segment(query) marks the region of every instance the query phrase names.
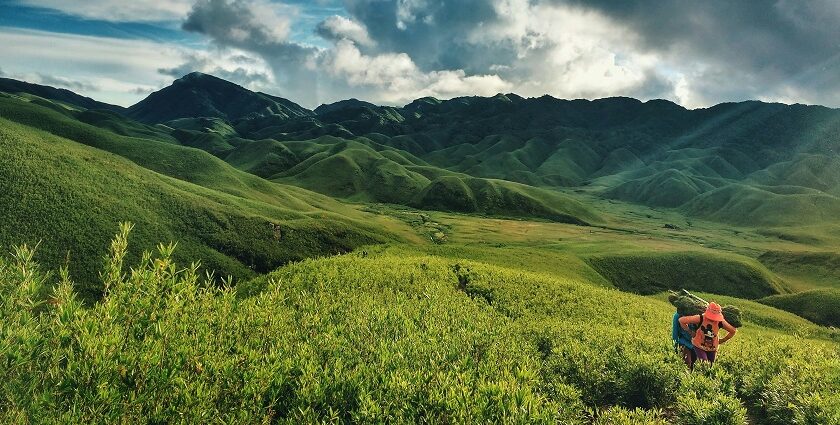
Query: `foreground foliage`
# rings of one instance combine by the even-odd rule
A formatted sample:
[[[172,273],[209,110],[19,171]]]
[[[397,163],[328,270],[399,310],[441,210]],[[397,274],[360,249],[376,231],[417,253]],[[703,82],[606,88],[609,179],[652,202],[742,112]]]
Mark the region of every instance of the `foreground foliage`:
[[[802,338],[748,323],[738,337],[724,346],[718,364],[688,373],[669,346],[671,305],[661,301],[546,275],[435,256],[394,254],[385,249],[297,263],[233,289],[204,285],[194,266],[179,270],[171,261],[173,246],[160,246],[156,258],[149,253],[127,275],[123,273],[129,226],[115,239],[102,276],[106,289],[104,298],[90,308],[82,307],[64,270],[55,279],[35,265],[32,248],[18,248],[0,267],[0,423],[178,422],[207,423],[395,422],[632,423],[744,424],[748,408],[761,423],[840,423],[840,361],[836,342]]]

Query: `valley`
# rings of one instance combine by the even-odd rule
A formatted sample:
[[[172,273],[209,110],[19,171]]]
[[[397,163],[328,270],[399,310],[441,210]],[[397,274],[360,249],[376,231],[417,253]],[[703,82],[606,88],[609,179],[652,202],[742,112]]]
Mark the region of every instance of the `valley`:
[[[169,420],[182,414],[200,422],[461,422],[477,420],[519,423],[840,423],[840,316],[840,220],[840,109],[746,101],[690,110],[663,100],[524,98],[513,94],[449,99],[421,98],[399,108],[352,99],[309,110],[281,97],[253,91],[210,75],[192,72],[128,108],[101,103],[68,91],[0,78],[0,263],[0,343],[7,366],[1,373],[0,423],[61,417],[63,422]],[[666,291],[683,289],[741,309],[746,326],[722,350],[720,364],[689,375],[670,345],[671,306]]]

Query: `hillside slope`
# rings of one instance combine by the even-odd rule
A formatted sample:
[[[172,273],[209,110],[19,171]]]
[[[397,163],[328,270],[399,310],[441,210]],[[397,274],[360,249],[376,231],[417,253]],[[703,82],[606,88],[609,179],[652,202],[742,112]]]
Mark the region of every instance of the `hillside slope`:
[[[0,78],[0,92],[13,93],[11,94],[24,93],[31,94],[42,98],[65,103],[86,109],[98,109],[118,112],[122,112],[125,108],[115,105],[99,102],[91,98],[79,95],[69,90],[40,85],[7,78]]]
[[[287,100],[264,94],[253,92],[233,83],[205,74],[194,72],[174,81],[172,85],[151,94],[145,99],[130,107],[126,112],[128,117],[146,123],[161,123],[181,118],[205,117],[212,118],[222,118],[232,122],[241,118],[268,115],[277,115],[287,117],[298,117],[311,115],[311,112]]]
[[[11,207],[2,209],[0,221],[0,243],[42,243],[38,257],[53,268],[62,264],[68,256],[80,259],[72,263],[71,274],[85,285],[83,295],[94,298],[100,289],[94,284],[101,261],[96,253],[104,248],[119,221],[134,221],[147,229],[137,232],[132,259],[159,242],[178,241],[184,258],[201,259],[206,270],[243,279],[268,271],[286,262],[311,256],[342,252],[388,238],[388,232],[373,226],[368,217],[329,198],[300,189],[267,182],[237,170],[201,151],[146,139],[128,138],[69,120],[49,109],[23,102],[0,100],[1,115],[44,128],[38,129],[6,119],[0,119],[0,136],[4,147],[0,153],[1,204]]]
[[[59,417],[70,422],[154,421],[319,423],[329,421],[372,423],[471,422],[618,424],[708,423],[734,425],[748,422],[762,424],[807,423],[834,424],[840,420],[840,370],[837,335],[784,312],[757,303],[741,302],[747,326],[721,348],[715,368],[699,366],[689,374],[671,346],[669,327],[674,308],[665,301],[594,286],[582,278],[563,278],[450,257],[412,255],[388,250],[294,263],[233,290],[205,288],[192,272],[179,270],[165,252],[152,264],[141,266],[130,278],[109,277],[109,295],[89,309],[80,308],[68,283],[61,285],[53,301],[38,312],[18,307],[44,290],[37,266],[22,251],[15,260],[0,260],[0,333],[24,342],[9,345],[17,367],[0,369],[0,398],[11,408],[0,410],[0,421],[29,417],[45,422]],[[35,270],[26,285],[16,270]],[[90,385],[65,385],[82,380]]]

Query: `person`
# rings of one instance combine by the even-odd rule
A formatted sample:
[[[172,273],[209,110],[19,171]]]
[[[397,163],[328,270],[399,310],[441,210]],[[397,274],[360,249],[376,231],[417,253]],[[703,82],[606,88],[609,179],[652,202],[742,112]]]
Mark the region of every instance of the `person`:
[[[702,315],[686,316],[679,319],[679,323],[683,329],[689,332],[689,326],[693,324],[697,326],[692,342],[697,360],[706,361],[714,363],[718,346],[726,342],[736,335],[737,329],[726,321],[722,313],[722,309],[720,305],[710,301],[706,310]],[[719,331],[721,327],[729,333],[721,339],[719,339]]]
[[[672,326],[672,337],[676,350],[682,357],[689,369],[693,369],[694,362],[696,361],[696,355],[692,341],[692,334],[696,329],[696,325],[689,325],[689,330],[687,331],[683,329],[679,322],[680,316],[678,312],[675,312],[673,317]]]

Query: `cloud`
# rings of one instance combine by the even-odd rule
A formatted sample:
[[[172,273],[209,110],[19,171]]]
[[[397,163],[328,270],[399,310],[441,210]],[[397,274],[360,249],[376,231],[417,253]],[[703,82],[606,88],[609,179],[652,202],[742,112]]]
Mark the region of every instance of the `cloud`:
[[[446,98],[463,95],[492,95],[510,89],[511,85],[496,75],[468,75],[462,70],[448,70],[423,72],[406,53],[391,54],[364,55],[352,41],[344,39],[338,41],[333,48],[326,51],[319,61],[319,68],[323,69],[332,81],[330,87],[331,93],[350,93],[364,91],[368,93],[367,97],[391,104],[405,103],[419,97],[430,96]]]
[[[271,69],[261,58],[252,56],[235,50],[224,49],[220,50],[185,52],[184,57],[184,62],[174,67],[157,69],[159,73],[177,79],[189,73],[197,71],[213,75],[239,84],[254,90],[265,90],[273,88],[274,83]]]
[[[297,13],[297,8],[290,6],[260,1],[228,0],[200,0],[193,5],[182,26],[184,30],[205,35],[219,48],[233,48],[257,54],[272,68],[274,81],[278,89],[286,95],[300,99],[312,98],[316,96],[317,82],[313,73],[314,59],[318,52],[317,48],[296,43],[288,40],[291,23]]]
[[[656,0],[621,1],[615,0],[385,0],[345,0],[349,17],[366,28],[377,49],[368,49],[368,54],[405,53],[423,70],[460,69],[475,75],[494,73],[514,84],[514,90],[527,95],[546,93],[562,97],[599,97],[622,94],[645,98],[666,97],[690,106],[704,106],[721,101],[760,98],[840,105],[840,70],[837,59],[840,52],[840,3],[832,0],[797,1],[791,0],[764,0],[755,2]]]
[[[289,29],[298,12],[295,7],[275,3],[271,5],[240,0],[200,0],[193,7],[183,24],[185,30],[207,35],[218,49],[236,49],[257,55],[271,68],[275,92],[308,106],[355,96],[388,103],[406,102],[425,95],[448,96],[471,94],[493,94],[511,87],[499,77],[488,73],[473,75],[460,69],[422,70],[407,53],[386,53],[367,54],[363,49],[375,47],[373,41],[359,22],[337,16],[326,17],[316,28],[319,34],[334,43],[328,48],[322,49],[289,40]],[[171,70],[163,70],[170,73],[187,71],[183,65]],[[204,67],[205,63],[192,63],[191,67]],[[274,8],[272,12],[265,8]]]
[[[145,87],[136,87],[136,88],[129,90],[129,93],[137,95],[141,95],[145,96],[149,94],[155,90],[155,88]]]
[[[270,46],[286,40],[289,34],[291,23],[291,18],[290,14],[294,14],[294,9],[289,7],[277,11],[278,7],[262,1],[229,0],[199,0],[194,4],[182,25],[183,30],[204,34],[221,44],[230,45],[236,45],[243,47]]]
[[[14,73],[61,69],[65,84],[96,93],[88,83],[107,93],[109,101],[127,102],[131,90],[170,82],[169,78],[197,70],[215,74],[252,88],[285,96],[309,106],[350,96],[394,104],[429,94],[440,97],[512,91],[529,97],[545,94],[568,98],[625,95],[643,98],[668,98],[690,107],[748,99],[840,105],[840,4],[834,0],[758,0],[754,2],[655,0],[343,0],[344,10],[334,8],[339,0],[312,3],[301,0],[177,0],[173,2],[104,0],[100,2],[45,0],[13,0],[86,17],[111,20],[181,20],[183,30],[206,37],[210,45],[153,43],[121,45],[117,40],[101,38],[102,44],[68,35],[29,37],[0,30],[0,54],[16,60],[3,66]],[[125,88],[115,82],[135,81]],[[106,74],[113,82],[96,77]]]
[[[123,105],[128,105],[138,100],[138,96],[129,92],[139,85],[160,87],[172,80],[162,78],[156,69],[160,67],[173,67],[183,61],[183,47],[140,40],[132,40],[63,34],[26,30],[0,29],[0,57],[15,59],[4,64],[5,71],[14,75],[25,75],[27,81],[40,81],[39,70],[49,70],[50,76],[60,72],[66,82],[82,82],[69,88],[101,101]]]
[[[357,22],[341,16],[333,15],[318,24],[315,31],[324,38],[331,41],[338,41],[342,39],[347,39],[352,41],[359,45],[366,46],[372,46],[376,44],[370,37],[366,28]]]
[[[49,75],[41,73],[36,73],[37,78],[34,79],[35,82],[46,85],[64,88],[74,91],[82,91],[86,92],[97,91],[98,87],[94,84],[84,81],[80,81],[58,76]]]
[[[85,91],[95,91],[99,89],[96,85],[86,81],[81,81],[59,76],[50,75],[38,72],[31,73],[23,73],[9,74],[0,68],[0,77],[20,80],[38,84],[67,89],[78,92]]]
[[[140,22],[178,20],[186,14],[193,0],[133,0],[129,1],[117,0],[17,0],[18,3],[30,6],[52,9],[71,15],[92,19],[97,19],[116,22]]]
[[[537,96],[548,93],[560,97],[601,97],[615,95],[637,95],[650,98],[667,95],[674,84],[656,69],[657,56],[637,47],[635,34],[624,26],[598,12],[559,4],[530,0],[467,0],[456,2],[436,0],[419,0],[388,2],[373,0],[350,0],[347,5],[352,17],[366,27],[378,47],[371,54],[405,52],[426,72],[445,70],[462,70],[468,75],[495,75],[512,90],[524,95]]]

